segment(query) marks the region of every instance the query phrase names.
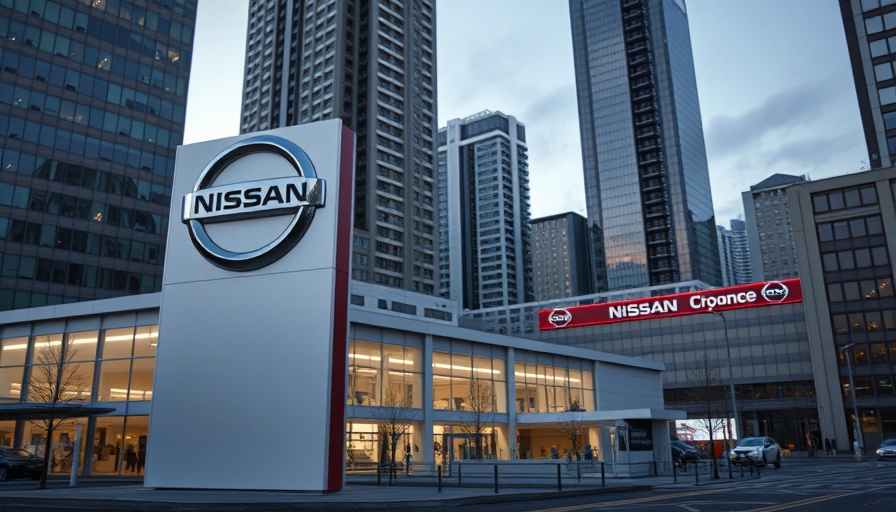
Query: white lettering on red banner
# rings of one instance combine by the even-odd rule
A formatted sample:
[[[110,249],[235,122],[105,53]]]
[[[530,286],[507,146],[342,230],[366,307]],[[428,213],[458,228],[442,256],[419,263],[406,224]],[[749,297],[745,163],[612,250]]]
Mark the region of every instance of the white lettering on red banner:
[[[661,318],[751,307],[756,307],[801,302],[803,298],[799,278],[779,281],[762,282],[725,288],[715,289],[613,303],[607,303],[543,310],[539,312],[539,322],[541,330],[568,328],[636,320]]]

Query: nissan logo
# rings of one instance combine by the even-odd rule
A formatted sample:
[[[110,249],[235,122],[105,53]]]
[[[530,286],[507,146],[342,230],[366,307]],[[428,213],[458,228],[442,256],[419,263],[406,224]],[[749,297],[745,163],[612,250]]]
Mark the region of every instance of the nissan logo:
[[[778,303],[782,302],[787,298],[789,291],[788,287],[782,283],[777,281],[772,281],[767,283],[766,283],[761,292],[762,297],[768,301],[774,303]]]
[[[279,137],[263,135],[244,139],[230,146],[217,155],[204,169],[191,192],[183,197],[182,221],[186,224],[193,244],[208,261],[221,268],[233,271],[250,271],[264,267],[276,261],[292,250],[305,234],[313,219],[315,210],[325,206],[325,181],[317,178],[313,164],[305,152],[297,144]],[[236,224],[268,217],[283,217],[281,222],[267,223],[237,237],[251,240],[233,240],[233,233],[220,229],[214,233],[216,223]],[[255,162],[243,161],[241,171],[226,172],[238,161],[251,155],[264,157]],[[244,181],[249,173],[252,177],[264,174],[265,179]]]
[[[572,319],[572,315],[565,309],[559,308],[551,311],[548,319],[551,324],[558,328],[566,327]]]

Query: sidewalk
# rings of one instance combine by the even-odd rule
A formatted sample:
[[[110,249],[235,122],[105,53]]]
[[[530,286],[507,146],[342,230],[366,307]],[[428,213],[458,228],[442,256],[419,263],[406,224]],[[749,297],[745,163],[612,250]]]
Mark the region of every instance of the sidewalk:
[[[26,482],[27,488],[15,482],[0,484],[0,500],[4,511],[39,507],[43,508],[132,511],[241,511],[258,510],[261,504],[265,510],[285,511],[314,509],[349,510],[380,510],[398,507],[421,509],[433,509],[438,507],[537,500],[550,498],[649,489],[661,482],[672,483],[672,477],[608,478],[603,489],[599,477],[583,477],[580,484],[574,479],[562,481],[562,490],[558,492],[556,483],[540,479],[517,479],[503,483],[495,494],[494,482],[484,478],[465,478],[461,488],[455,482],[443,481],[442,492],[438,490],[438,481],[429,477],[399,477],[390,488],[385,480],[378,486],[375,476],[367,477],[350,477],[343,491],[326,494],[283,491],[249,491],[170,489],[150,489],[142,487],[142,482],[130,478],[128,483],[98,483],[89,478],[81,479],[82,486],[70,488],[67,480],[53,480],[47,490],[36,490],[36,483]]]
[[[433,509],[439,507],[513,502],[630,491],[674,486],[715,485],[729,483],[726,466],[720,466],[720,480],[710,480],[708,469],[704,468],[696,480],[693,470],[677,473],[677,483],[673,475],[626,478],[607,476],[604,488],[599,473],[583,473],[580,483],[575,476],[563,476],[559,491],[556,479],[544,478],[508,477],[499,479],[499,490],[495,492],[494,479],[484,476],[463,477],[463,487],[457,487],[457,479],[443,478],[440,493],[437,477],[399,475],[391,488],[385,476],[379,486],[375,475],[348,475],[343,491],[328,494],[281,491],[256,491],[177,489],[152,489],[143,487],[142,479],[131,477],[96,477],[80,478],[78,487],[69,487],[68,479],[52,478],[48,490],[36,490],[36,482],[8,482],[0,484],[0,500],[4,511],[33,508],[66,510],[167,511],[241,511],[258,510],[261,504],[265,510],[287,511],[300,510],[380,510],[398,507],[421,509]],[[851,453],[812,458],[795,455],[782,460],[783,465],[841,464],[856,463]],[[734,481],[741,480],[738,468],[734,474]]]

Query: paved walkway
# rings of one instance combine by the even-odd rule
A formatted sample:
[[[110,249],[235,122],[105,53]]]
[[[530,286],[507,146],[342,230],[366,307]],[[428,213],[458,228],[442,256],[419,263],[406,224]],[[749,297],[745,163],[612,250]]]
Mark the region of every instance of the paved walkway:
[[[339,492],[326,494],[279,491],[254,491],[167,489],[152,489],[143,487],[142,480],[132,477],[104,478],[82,478],[78,487],[70,488],[68,479],[53,478],[47,490],[37,490],[34,482],[0,482],[0,510],[25,510],[29,509],[145,511],[236,511],[264,509],[280,511],[303,510],[371,510],[398,507],[429,509],[451,505],[469,505],[557,498],[558,494],[565,496],[619,492],[660,487],[683,487],[729,483],[726,467],[720,471],[721,480],[712,481],[704,471],[696,481],[692,467],[689,472],[654,477],[614,478],[608,475],[602,488],[600,474],[584,474],[580,483],[575,476],[564,476],[559,491],[556,479],[546,478],[516,477],[499,480],[499,490],[495,492],[493,477],[463,477],[463,487],[458,487],[456,479],[443,479],[441,493],[438,489],[438,480],[432,477],[400,476],[390,488],[385,478],[379,486],[375,476],[348,476],[345,488]],[[849,457],[840,456],[811,459],[787,458],[783,464],[822,464],[855,462]],[[739,470],[734,470],[735,481],[741,478]],[[746,472],[744,478],[751,478]]]

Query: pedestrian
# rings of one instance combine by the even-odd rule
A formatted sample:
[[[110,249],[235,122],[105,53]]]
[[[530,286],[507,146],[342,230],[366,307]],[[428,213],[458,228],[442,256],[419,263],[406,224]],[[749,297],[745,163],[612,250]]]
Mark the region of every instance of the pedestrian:
[[[830,456],[831,454],[831,443],[830,439],[826,438],[825,438],[824,442],[824,446],[826,454]]]
[[[831,440],[831,445],[832,455],[835,456],[837,455],[837,445],[836,440],[837,439],[833,438]]]
[[[133,472],[136,470],[137,464],[137,454],[134,448],[134,444],[128,444],[125,453],[126,471]]]

